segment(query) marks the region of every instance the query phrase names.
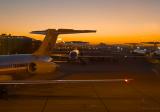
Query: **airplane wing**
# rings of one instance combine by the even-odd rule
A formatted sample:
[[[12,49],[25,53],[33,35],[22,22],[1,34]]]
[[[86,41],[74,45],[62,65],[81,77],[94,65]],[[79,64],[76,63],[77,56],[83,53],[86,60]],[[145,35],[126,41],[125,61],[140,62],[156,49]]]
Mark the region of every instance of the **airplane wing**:
[[[115,82],[128,82],[134,79],[105,79],[103,80],[31,80],[33,81],[29,80],[19,80],[5,81],[0,81],[0,85],[37,85],[50,84],[65,83],[100,83]]]

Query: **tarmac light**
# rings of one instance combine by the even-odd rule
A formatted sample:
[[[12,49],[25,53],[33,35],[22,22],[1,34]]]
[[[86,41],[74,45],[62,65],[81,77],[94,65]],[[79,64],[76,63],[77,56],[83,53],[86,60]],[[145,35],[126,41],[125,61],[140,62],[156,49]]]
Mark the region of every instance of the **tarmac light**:
[[[134,79],[124,79],[124,82],[127,83],[128,83]]]
[[[128,79],[125,79],[126,84],[128,81]]]

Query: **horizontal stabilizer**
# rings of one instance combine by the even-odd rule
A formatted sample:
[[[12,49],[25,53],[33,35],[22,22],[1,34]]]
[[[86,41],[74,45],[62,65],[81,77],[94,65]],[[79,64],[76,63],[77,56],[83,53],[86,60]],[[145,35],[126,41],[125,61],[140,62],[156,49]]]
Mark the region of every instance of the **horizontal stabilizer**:
[[[67,29],[57,29],[59,30],[53,29],[48,29],[48,30],[38,31],[32,31],[31,34],[39,34],[46,35],[47,33],[47,31],[49,30],[53,30],[52,31],[56,33],[54,34],[70,34],[83,33],[94,33],[97,31],[95,30],[81,30]]]

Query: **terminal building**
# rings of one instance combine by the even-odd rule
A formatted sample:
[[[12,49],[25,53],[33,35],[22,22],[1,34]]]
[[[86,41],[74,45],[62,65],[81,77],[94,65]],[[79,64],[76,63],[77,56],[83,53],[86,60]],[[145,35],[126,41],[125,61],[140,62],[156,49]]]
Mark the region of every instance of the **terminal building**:
[[[56,43],[55,49],[59,49],[57,48],[62,49],[68,49],[81,48],[79,49],[84,48],[89,48],[87,47],[91,46],[89,42],[77,41],[69,41],[65,42],[62,42]]]
[[[88,46],[89,44],[89,42],[76,41],[71,41],[63,43],[67,46],[82,46],[80,47],[84,46]]]
[[[8,34],[3,34],[1,35],[0,36],[0,55],[16,54],[22,54],[31,53],[33,52],[40,46],[41,42],[41,41],[33,39],[29,37],[23,36],[12,36],[11,34],[7,35]]]
[[[90,46],[90,43],[89,42],[77,41],[70,41],[64,42],[65,41],[57,43],[56,44],[54,48],[54,50],[62,49],[61,50],[63,49],[66,50],[76,49],[75,48],[81,49],[86,48]]]

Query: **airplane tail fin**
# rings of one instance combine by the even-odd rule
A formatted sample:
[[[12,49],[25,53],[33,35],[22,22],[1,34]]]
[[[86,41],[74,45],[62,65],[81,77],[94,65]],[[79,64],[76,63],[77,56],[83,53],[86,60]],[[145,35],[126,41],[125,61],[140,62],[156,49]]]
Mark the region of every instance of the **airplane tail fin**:
[[[30,33],[35,34],[40,34],[45,35],[45,38],[43,42],[42,43],[42,44],[38,50],[33,53],[35,55],[50,55],[55,44],[57,39],[58,35],[63,34],[69,34],[84,33],[92,33],[97,31],[93,30],[81,30],[65,29],[57,29],[59,30],[53,29],[47,29],[49,30],[39,31],[33,31]]]

